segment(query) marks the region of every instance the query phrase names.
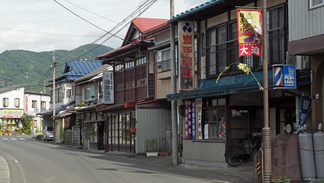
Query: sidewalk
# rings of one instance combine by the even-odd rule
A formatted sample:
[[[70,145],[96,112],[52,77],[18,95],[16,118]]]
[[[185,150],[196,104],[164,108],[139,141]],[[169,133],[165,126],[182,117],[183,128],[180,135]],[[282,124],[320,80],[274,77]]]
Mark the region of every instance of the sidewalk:
[[[6,160],[0,155],[0,183],[9,183],[10,181],[10,173],[8,164]]]
[[[125,158],[129,158],[133,160],[140,161],[158,166],[166,167],[167,168],[174,169],[181,172],[185,175],[200,178],[214,182],[231,183],[254,183],[253,163],[247,163],[243,162],[240,166],[236,167],[226,167],[226,168],[202,166],[189,164],[181,164],[173,166],[172,156],[167,156],[147,157],[144,155],[138,155],[123,153],[111,152],[107,152],[104,154],[120,156],[124,156]]]

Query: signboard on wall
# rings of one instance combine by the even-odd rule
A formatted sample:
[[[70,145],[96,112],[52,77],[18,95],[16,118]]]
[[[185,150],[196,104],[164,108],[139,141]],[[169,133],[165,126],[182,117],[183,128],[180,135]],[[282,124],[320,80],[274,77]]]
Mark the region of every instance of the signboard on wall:
[[[114,104],[114,81],[113,72],[103,72],[103,102],[106,103],[110,104]]]
[[[3,110],[3,117],[6,118],[22,118],[23,114],[23,110]]]
[[[179,39],[178,43],[179,49],[179,57],[178,55],[179,61],[179,90],[182,91],[193,90],[194,88],[194,67],[195,61],[194,40],[194,25],[193,21],[179,21],[178,26],[178,34]]]
[[[275,64],[277,65],[273,65],[273,79],[274,83],[273,84],[275,89],[295,89],[296,87],[296,70],[294,65],[283,65]]]

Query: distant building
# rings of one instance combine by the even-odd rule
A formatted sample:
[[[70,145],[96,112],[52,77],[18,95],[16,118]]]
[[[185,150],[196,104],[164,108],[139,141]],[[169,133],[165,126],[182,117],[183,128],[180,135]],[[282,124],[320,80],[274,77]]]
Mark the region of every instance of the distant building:
[[[55,101],[55,119],[54,130],[55,128],[54,135],[54,141],[58,142],[62,140],[60,137],[60,133],[72,128],[75,124],[76,119],[75,118],[75,113],[68,110],[74,109],[75,103],[75,96],[73,91],[75,90],[74,85],[74,81],[91,72],[101,67],[103,63],[96,61],[70,61],[66,63],[63,74],[55,78],[55,100],[51,99],[50,109],[46,111],[37,113],[38,115],[42,115],[44,119],[43,124],[43,128],[46,126],[53,126],[53,101]],[[53,85],[51,84],[47,86],[51,88],[51,97],[53,92]]]
[[[31,125],[33,134],[37,133],[37,131],[42,131],[43,127],[42,123],[42,119],[41,117],[36,115],[38,112],[42,112],[48,110],[50,106],[50,100],[51,98],[49,94],[40,93],[34,92],[25,92],[24,99],[24,105],[23,103],[24,111],[25,115],[32,116],[33,118],[32,123]]]
[[[24,93],[24,86],[22,85],[14,85],[16,86],[12,86],[0,89],[0,125],[2,126],[2,130],[4,130],[9,129],[10,133],[22,127],[21,119],[24,113],[24,99],[23,101]]]

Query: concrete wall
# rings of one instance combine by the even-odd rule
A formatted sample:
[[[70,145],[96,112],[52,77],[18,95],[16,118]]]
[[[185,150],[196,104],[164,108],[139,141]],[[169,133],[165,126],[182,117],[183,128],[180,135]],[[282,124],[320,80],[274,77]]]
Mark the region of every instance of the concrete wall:
[[[224,156],[226,145],[225,141],[199,140],[183,140],[183,163],[188,164],[193,164],[205,166],[227,167],[227,164]]]
[[[283,176],[292,180],[302,180],[301,174],[300,163],[300,158],[298,140],[298,135],[286,134],[280,134],[273,139],[271,143],[272,148],[271,151],[272,177],[275,178],[279,178]]]

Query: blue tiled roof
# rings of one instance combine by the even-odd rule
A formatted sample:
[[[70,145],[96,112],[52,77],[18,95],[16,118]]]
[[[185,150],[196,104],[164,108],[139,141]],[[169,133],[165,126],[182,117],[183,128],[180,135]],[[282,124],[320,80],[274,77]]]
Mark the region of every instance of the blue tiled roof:
[[[69,80],[76,80],[85,75],[101,67],[102,66],[102,62],[94,61],[70,61],[66,63],[65,68],[63,74]]]
[[[217,3],[222,2],[221,0],[210,0],[202,4],[190,9],[185,11],[186,12],[181,12],[181,13],[176,15],[170,19],[169,23],[177,20],[190,14],[197,12],[206,8]]]

